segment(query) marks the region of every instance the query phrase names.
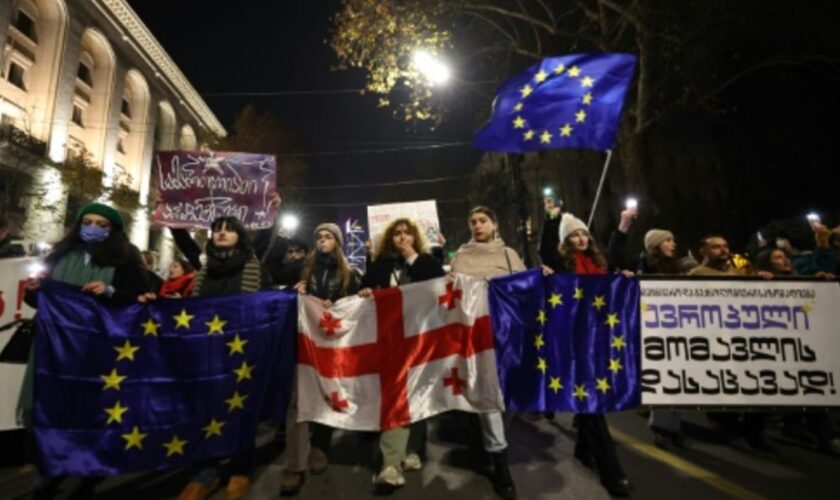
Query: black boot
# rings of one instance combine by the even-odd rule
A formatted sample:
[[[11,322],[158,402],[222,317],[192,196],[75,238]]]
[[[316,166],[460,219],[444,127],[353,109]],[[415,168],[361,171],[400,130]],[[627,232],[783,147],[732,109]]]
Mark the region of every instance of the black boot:
[[[514,500],[517,498],[515,486],[508,467],[507,450],[499,452],[491,453],[493,470],[492,475],[493,489],[500,498],[507,500]]]

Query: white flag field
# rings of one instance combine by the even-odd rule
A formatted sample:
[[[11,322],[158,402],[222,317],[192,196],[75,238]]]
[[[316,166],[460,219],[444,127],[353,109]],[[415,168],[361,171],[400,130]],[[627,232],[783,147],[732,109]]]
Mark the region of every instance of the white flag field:
[[[327,310],[319,299],[310,296],[300,297],[299,306],[298,364],[297,370],[298,421],[314,421],[338,428],[367,431],[385,430],[409,424],[449,410],[486,412],[504,409],[496,368],[496,362],[485,280],[457,275],[376,291],[372,298],[350,297],[339,301]]]

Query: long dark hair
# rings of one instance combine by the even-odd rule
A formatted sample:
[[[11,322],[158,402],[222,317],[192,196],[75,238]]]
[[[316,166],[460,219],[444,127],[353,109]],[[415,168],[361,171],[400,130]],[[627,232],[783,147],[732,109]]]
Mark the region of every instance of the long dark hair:
[[[337,242],[334,248],[328,255],[336,261],[336,269],[341,285],[341,295],[345,296],[350,285],[353,275],[340,245]],[[307,256],[304,261],[303,268],[300,280],[308,284],[310,279],[316,271],[319,251],[315,248]]]
[[[587,256],[599,267],[608,270],[606,258],[590,234],[587,231],[588,241],[588,246],[582,253]],[[563,259],[565,270],[574,272],[576,268],[575,257],[573,248],[569,240],[570,234],[560,245],[559,252]]]
[[[66,255],[75,250],[86,250],[91,256],[91,262],[98,267],[142,266],[139,250],[130,243],[125,233],[112,225],[109,235],[104,241],[87,245],[80,237],[80,229],[82,225],[80,217],[70,228],[62,240],[56,244],[53,251],[46,259],[47,265],[51,268],[56,264]]]
[[[223,216],[213,220],[211,224],[211,232],[218,232],[223,226],[230,230],[234,231],[238,236],[238,240],[235,246],[236,251],[248,254],[254,253],[253,246],[249,235],[245,227],[237,218],[230,216]],[[217,255],[225,250],[215,246],[211,235],[206,244],[205,251],[210,255]]]
[[[657,247],[650,251],[645,251],[643,256],[648,266],[655,274],[667,274],[671,275],[682,274],[683,270],[680,264],[680,260],[675,256],[669,257],[663,254],[660,249]]]

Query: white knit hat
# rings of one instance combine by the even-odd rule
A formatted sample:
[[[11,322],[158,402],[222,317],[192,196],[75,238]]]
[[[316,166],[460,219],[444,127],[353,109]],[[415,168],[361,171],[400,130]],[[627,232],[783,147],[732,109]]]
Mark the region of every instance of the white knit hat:
[[[588,228],[584,222],[576,217],[569,213],[563,213],[559,227],[560,243],[564,242],[568,236],[578,230],[585,230],[588,234]]]
[[[659,229],[651,229],[645,234],[644,241],[644,247],[647,252],[651,252],[661,244],[669,239],[675,239],[673,233],[667,230]]]

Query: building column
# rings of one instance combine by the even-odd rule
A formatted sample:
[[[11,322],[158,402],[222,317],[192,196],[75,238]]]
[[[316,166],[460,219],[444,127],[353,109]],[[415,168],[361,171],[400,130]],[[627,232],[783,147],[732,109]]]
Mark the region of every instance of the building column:
[[[31,195],[27,199],[26,219],[22,228],[22,237],[33,242],[43,241],[54,243],[60,240],[64,236],[65,214],[67,209],[68,189],[62,180],[60,172],[51,166],[44,165],[39,168],[35,169],[32,178]],[[68,225],[73,221],[67,221]]]

